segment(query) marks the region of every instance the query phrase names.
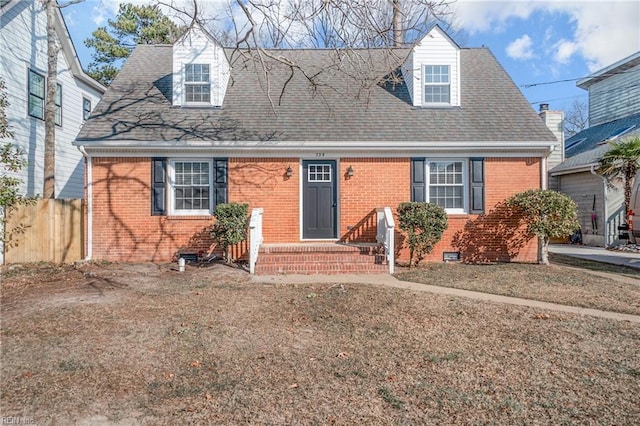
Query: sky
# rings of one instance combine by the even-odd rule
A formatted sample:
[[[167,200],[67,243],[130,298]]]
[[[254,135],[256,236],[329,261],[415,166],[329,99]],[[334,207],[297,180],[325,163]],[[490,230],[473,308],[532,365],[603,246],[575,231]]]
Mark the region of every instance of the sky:
[[[451,5],[456,31],[454,40],[463,47],[488,47],[536,110],[540,103],[548,103],[551,110],[570,110],[576,100],[587,102],[587,92],[575,86],[577,80],[640,51],[640,0],[584,0],[580,1],[546,0],[496,0],[492,1],[476,0],[458,0]],[[84,42],[97,27],[106,25],[107,20],[114,17],[121,0],[86,0],[63,9],[64,17],[82,65],[86,67],[91,61],[91,50],[84,46]],[[129,2],[145,2],[140,0],[129,0]]]

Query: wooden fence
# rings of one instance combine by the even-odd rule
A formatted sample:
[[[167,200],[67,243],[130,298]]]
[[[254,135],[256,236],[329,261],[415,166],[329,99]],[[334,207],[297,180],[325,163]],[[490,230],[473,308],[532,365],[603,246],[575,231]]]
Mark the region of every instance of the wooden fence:
[[[4,260],[6,264],[15,263],[39,262],[69,263],[83,259],[83,199],[47,199],[38,201],[31,205],[19,206],[8,212],[6,227],[7,242],[5,246]]]

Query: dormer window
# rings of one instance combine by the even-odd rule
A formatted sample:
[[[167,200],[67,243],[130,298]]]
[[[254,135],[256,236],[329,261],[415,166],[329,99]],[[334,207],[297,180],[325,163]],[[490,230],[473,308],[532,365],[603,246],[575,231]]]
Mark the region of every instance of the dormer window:
[[[451,101],[451,90],[450,65],[424,65],[424,104],[441,104],[450,105]]]
[[[185,102],[195,104],[211,104],[211,99],[210,64],[187,64],[185,68]]]

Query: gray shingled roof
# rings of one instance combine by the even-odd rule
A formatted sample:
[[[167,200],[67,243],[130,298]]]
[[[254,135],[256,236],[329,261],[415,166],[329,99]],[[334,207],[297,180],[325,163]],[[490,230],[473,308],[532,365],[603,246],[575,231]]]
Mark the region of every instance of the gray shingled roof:
[[[565,156],[567,159],[562,163],[550,170],[550,174],[567,173],[574,169],[582,168],[597,163],[600,159],[611,147],[606,141],[613,135],[624,129],[632,127],[630,131],[620,136],[622,138],[633,135],[640,134],[640,114],[636,114],[599,125],[588,128],[572,136],[565,141]]]
[[[273,108],[270,103],[261,67],[256,61],[231,50],[226,51],[229,58],[234,53],[231,79],[221,108],[188,108],[172,107],[171,100],[172,47],[165,45],[140,45],[134,51],[80,132],[76,144],[85,141],[221,141],[426,141],[474,141],[555,142],[554,137],[489,50],[485,48],[461,49],[461,90],[462,106],[458,108],[417,108],[412,106],[405,84],[372,84],[370,89],[362,87],[360,70],[367,70],[372,82],[380,82],[388,71],[400,65],[409,53],[408,49],[395,49],[391,54],[385,49],[356,51],[341,70],[334,66],[336,55],[347,53],[334,50],[272,50],[269,54],[285,56],[301,66],[309,76],[320,71],[313,88],[298,70],[291,76],[290,69],[279,63],[270,62],[269,84]]]

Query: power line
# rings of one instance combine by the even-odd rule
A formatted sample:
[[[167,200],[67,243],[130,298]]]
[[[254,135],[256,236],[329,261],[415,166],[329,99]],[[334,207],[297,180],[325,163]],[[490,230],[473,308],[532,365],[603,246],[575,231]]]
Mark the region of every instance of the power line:
[[[628,69],[612,73],[606,73],[599,75],[591,75],[582,77],[566,79],[544,82],[535,83],[523,84],[519,87],[528,88],[539,86],[577,81],[591,77],[596,78],[606,78],[627,73],[633,69]]]

